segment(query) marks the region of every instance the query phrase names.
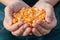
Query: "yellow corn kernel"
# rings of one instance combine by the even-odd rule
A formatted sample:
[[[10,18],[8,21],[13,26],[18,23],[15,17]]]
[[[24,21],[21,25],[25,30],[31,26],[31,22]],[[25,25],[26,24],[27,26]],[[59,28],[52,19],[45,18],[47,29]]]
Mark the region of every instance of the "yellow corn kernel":
[[[43,9],[39,9],[35,7],[26,7],[22,8],[19,12],[13,14],[13,18],[14,16],[13,20],[13,24],[19,21],[19,20],[23,22],[28,24],[32,24],[34,22],[38,20],[44,20],[46,15],[46,11]]]

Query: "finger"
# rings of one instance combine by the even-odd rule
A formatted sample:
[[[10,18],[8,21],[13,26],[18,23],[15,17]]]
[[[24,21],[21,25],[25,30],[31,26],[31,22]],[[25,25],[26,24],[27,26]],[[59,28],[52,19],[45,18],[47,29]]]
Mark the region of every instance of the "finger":
[[[8,24],[11,25],[12,23],[12,18],[13,20],[12,16],[12,12],[13,13],[10,7],[6,7],[5,10],[5,18],[8,20]]]
[[[39,20],[37,21],[36,22],[32,24],[32,26],[37,28],[37,27],[41,26],[46,29],[49,29],[51,27],[47,24],[49,23],[44,22],[46,21]]]
[[[15,31],[20,27],[25,24],[21,22],[17,22],[19,23],[16,23],[11,26],[11,30],[12,28],[14,32]]]
[[[49,30],[53,29],[57,24],[57,20],[55,18],[55,20],[49,23],[44,20],[42,21],[43,20],[36,22],[41,24],[39,25],[46,29]],[[54,22],[55,22],[55,23],[54,24]]]
[[[51,30],[47,30],[45,29],[41,26],[39,26],[38,28],[37,26],[37,30],[43,35],[47,35],[46,34],[50,33]]]
[[[39,24],[35,22],[33,22],[32,25],[32,27],[37,27],[41,24],[39,22]]]
[[[35,28],[34,29],[33,27],[32,32],[35,36],[42,36],[42,34]]]
[[[19,22],[18,22],[12,25],[8,25],[4,20],[4,27],[8,30],[12,32],[16,30],[21,26],[25,23]]]
[[[39,20],[35,23],[39,24],[38,27],[39,25],[48,30],[50,30],[54,28],[57,24],[57,20],[55,18],[54,21],[53,21],[49,23],[44,20],[42,21],[43,20]],[[55,23],[54,24],[54,22],[55,22]]]
[[[14,35],[17,36],[21,36],[25,30],[28,26],[29,25],[25,24],[23,25],[17,30],[11,33]]]
[[[50,25],[44,20],[45,21],[39,20],[35,23],[40,24],[37,26],[42,26],[44,28],[49,30],[50,29],[51,29]]]
[[[23,27],[20,27],[19,29],[11,33],[16,36],[20,36],[23,32],[24,31]]]
[[[24,32],[23,35],[24,36],[30,35],[28,34],[31,32],[31,28],[28,27]]]

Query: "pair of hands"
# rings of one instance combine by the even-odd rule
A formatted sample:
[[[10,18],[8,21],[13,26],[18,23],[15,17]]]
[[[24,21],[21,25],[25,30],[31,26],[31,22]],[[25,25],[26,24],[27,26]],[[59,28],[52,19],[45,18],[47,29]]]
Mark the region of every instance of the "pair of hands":
[[[49,4],[45,2],[39,2],[34,5],[34,7],[41,8],[46,10],[46,15],[45,20],[41,21],[43,20],[39,20],[31,25],[34,27],[32,29],[29,27],[30,25],[22,23],[23,22],[18,22],[12,25],[12,19],[13,19],[12,15],[14,12],[18,12],[22,7],[28,7],[28,5],[22,1],[19,1],[15,2],[9,5],[5,8],[5,15],[4,22],[4,26],[7,30],[11,31],[12,34],[16,36],[26,36],[30,34],[31,31],[34,35],[39,36],[45,35],[49,33],[52,29],[53,28],[56,26],[57,22],[54,12],[53,7]]]

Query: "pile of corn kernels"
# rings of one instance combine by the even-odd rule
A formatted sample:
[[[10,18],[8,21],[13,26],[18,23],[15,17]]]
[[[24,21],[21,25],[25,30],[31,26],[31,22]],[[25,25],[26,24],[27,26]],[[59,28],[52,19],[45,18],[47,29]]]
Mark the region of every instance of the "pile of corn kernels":
[[[43,9],[39,9],[35,7],[26,7],[22,8],[19,12],[13,14],[13,24],[19,21],[21,21],[28,24],[32,24],[34,22],[38,20],[44,20],[46,15],[46,11]]]

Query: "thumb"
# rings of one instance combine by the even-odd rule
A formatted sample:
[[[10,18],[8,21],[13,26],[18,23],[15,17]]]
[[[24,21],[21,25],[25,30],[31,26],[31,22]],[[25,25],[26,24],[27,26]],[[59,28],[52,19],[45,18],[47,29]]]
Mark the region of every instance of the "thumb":
[[[12,23],[12,18],[13,20],[12,13],[13,13],[11,9],[12,8],[6,7],[5,10],[5,18],[6,18],[9,25],[13,24]]]
[[[45,20],[50,23],[51,22],[53,21],[55,14],[54,16],[54,12],[53,8],[47,8],[46,11],[46,15]]]

